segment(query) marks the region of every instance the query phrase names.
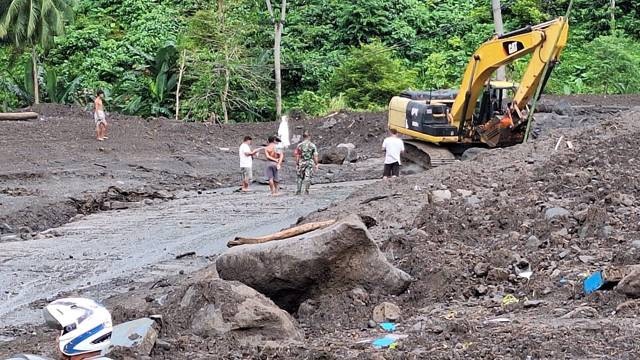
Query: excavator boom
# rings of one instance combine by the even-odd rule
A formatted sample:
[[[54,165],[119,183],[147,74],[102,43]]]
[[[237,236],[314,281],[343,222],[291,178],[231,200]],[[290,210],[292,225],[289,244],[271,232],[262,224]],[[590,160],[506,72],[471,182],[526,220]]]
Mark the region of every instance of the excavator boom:
[[[464,126],[472,117],[475,110],[477,100],[482,93],[485,85],[492,75],[499,67],[510,63],[529,54],[533,54],[531,59],[512,103],[522,110],[531,98],[540,81],[544,80],[547,74],[543,74],[545,65],[550,58],[554,63],[562,50],[566,45],[568,36],[568,24],[562,16],[554,20],[539,25],[518,30],[501,36],[497,36],[482,45],[474,54],[466,69],[458,95],[455,100],[451,112],[453,123],[462,132]],[[554,48],[554,44],[559,35],[559,39]]]

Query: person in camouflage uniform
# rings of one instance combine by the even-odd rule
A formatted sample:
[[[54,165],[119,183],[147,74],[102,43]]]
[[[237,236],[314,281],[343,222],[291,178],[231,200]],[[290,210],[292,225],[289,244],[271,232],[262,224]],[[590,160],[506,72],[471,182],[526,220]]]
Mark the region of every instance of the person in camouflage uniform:
[[[296,195],[300,195],[304,189],[304,194],[309,194],[309,188],[311,184],[311,178],[313,174],[313,171],[318,169],[318,153],[316,145],[311,142],[311,137],[309,133],[305,131],[303,135],[303,141],[296,148],[295,152],[297,167],[297,188]]]

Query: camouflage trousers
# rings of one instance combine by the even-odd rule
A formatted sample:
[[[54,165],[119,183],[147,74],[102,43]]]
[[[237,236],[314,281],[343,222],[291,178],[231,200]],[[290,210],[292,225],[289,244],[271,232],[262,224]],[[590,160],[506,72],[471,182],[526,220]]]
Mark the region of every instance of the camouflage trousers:
[[[313,174],[314,164],[313,162],[301,162],[297,168],[297,189],[296,194],[300,195],[304,189],[304,194],[308,194],[311,183],[311,179]]]

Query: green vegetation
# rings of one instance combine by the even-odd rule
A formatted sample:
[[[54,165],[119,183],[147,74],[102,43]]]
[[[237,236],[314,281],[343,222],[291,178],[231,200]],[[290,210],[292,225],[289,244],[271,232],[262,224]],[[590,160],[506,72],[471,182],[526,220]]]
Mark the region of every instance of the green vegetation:
[[[175,116],[177,90],[182,66],[184,70],[180,87],[180,118],[190,121],[260,121],[273,119],[275,113],[273,53],[274,30],[264,1],[254,0],[217,1],[189,0],[45,0],[29,2],[22,0],[0,0],[0,110],[25,106],[33,102],[36,94],[49,102],[88,104],[97,89],[105,89],[108,109],[141,116]],[[493,34],[490,1],[472,0],[289,0],[282,42],[283,101],[285,110],[299,108],[315,116],[346,107],[357,109],[379,109],[385,107],[391,96],[406,88],[435,89],[457,86],[470,54]],[[547,91],[558,93],[628,93],[640,91],[640,19],[638,1],[617,0],[613,19],[609,1],[575,0],[569,45],[551,78]],[[505,0],[502,6],[506,29],[511,30],[563,15],[569,1]],[[522,70],[522,63],[515,63],[509,71],[515,76]],[[35,3],[42,12],[29,11],[25,5]]]

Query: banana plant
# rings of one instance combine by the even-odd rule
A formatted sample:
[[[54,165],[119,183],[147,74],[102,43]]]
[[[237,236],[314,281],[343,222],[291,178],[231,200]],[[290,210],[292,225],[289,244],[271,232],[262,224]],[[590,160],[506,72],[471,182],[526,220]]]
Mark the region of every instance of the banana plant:
[[[75,94],[82,80],[82,76],[77,77],[67,84],[63,83],[58,76],[54,68],[47,68],[44,75],[45,88],[50,102],[62,104],[71,101],[75,101],[72,98]]]

